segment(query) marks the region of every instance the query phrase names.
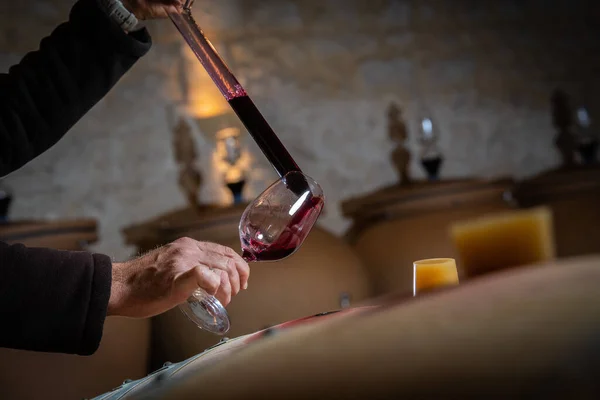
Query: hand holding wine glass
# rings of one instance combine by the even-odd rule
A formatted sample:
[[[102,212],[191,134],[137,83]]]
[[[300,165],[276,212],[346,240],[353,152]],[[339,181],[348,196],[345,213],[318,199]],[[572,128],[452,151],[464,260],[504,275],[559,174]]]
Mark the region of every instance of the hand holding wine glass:
[[[192,293],[200,288],[218,299],[223,304],[228,304],[233,296],[248,285],[249,265],[231,248],[208,242],[201,242],[188,238],[181,238],[175,241],[127,262],[113,264],[113,275],[110,300],[108,306],[108,314],[121,316],[141,318],[154,316],[166,311],[185,301]]]

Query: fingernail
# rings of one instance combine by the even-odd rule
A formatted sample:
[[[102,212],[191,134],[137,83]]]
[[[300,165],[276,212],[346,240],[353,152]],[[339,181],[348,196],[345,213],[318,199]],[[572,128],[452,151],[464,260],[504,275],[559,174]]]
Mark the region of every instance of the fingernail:
[[[243,288],[245,291],[248,287],[248,282],[246,282]]]

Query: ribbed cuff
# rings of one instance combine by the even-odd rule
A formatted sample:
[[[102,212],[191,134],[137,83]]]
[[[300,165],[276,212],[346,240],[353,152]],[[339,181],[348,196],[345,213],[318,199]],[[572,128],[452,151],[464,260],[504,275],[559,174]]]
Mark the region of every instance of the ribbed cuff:
[[[83,355],[92,355],[98,348],[102,339],[104,323],[106,318],[111,291],[112,273],[112,260],[107,256],[99,254],[93,254],[93,278],[88,310],[84,329],[80,347],[78,354]]]

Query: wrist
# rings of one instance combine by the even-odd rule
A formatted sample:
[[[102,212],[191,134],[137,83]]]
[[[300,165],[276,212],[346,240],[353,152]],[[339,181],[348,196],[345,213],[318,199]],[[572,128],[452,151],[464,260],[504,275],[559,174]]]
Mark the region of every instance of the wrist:
[[[120,315],[120,311],[123,307],[124,289],[123,291],[124,285],[122,281],[122,272],[124,263],[112,263],[112,272],[111,291],[109,300],[107,308],[107,316],[116,316]]]

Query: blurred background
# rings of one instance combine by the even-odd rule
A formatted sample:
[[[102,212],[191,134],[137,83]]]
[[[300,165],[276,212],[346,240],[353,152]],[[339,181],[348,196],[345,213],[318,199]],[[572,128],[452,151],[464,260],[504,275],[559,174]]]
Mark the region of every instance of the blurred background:
[[[439,145],[446,156],[441,174],[444,178],[507,175],[527,176],[556,165],[560,158],[554,147],[549,97],[554,89],[563,88],[573,99],[574,105],[585,104],[593,120],[597,114],[599,85],[598,28],[592,23],[598,12],[591,1],[489,1],[338,1],[200,0],[193,5],[196,19],[303,169],[321,183],[328,198],[328,210],[321,223],[338,234],[349,226],[337,206],[343,198],[368,192],[398,179],[388,158],[394,146],[387,133],[386,116],[389,102],[397,101],[408,129],[407,148],[417,152],[418,108],[428,108],[439,129]],[[172,132],[167,109],[175,104],[184,104],[193,118],[204,119],[233,113],[169,21],[149,23],[155,46],[67,136],[49,152],[4,180],[15,192],[11,218],[53,218],[86,216],[100,219],[100,240],[93,249],[124,258],[131,254],[118,232],[123,225],[139,222],[186,202],[177,186],[178,170],[171,150]],[[0,42],[0,63],[3,71],[39,45],[39,40],[67,17],[73,0],[35,1],[3,2]],[[204,202],[231,203],[216,161],[213,133],[200,131],[194,137],[204,181],[199,196]],[[245,197],[259,194],[276,176],[244,131],[243,141],[249,176]],[[415,177],[424,176],[417,157],[410,162]]]
[[[328,202],[313,240],[282,267],[255,267],[248,292],[230,307],[236,336],[267,326],[394,291],[410,291],[413,259],[456,255],[447,232],[452,222],[490,212],[544,205],[553,208],[557,257],[598,252],[600,247],[593,238],[600,219],[598,208],[600,173],[595,165],[600,113],[600,10],[594,1],[353,0],[196,0],[193,10],[196,19],[303,170],[322,185]],[[0,182],[11,198],[2,240],[19,241],[32,237],[33,243],[65,248],[87,248],[121,260],[184,235],[227,244],[238,250],[237,223],[246,202],[251,201],[277,177],[169,20],[148,23],[154,47],[89,114],[49,151]],[[129,343],[122,333],[114,352],[105,342],[106,357],[87,372],[111,369],[111,376],[72,390],[96,394],[120,383],[123,378],[138,378],[165,361],[180,361],[219,341],[193,327],[176,311],[151,323],[120,321],[114,332],[136,332]],[[25,1],[0,4],[0,70],[5,72],[68,16],[73,0]],[[315,293],[315,301],[295,304],[311,284]],[[137,355],[124,358],[118,351],[126,343]],[[15,388],[21,398],[28,398],[27,388]],[[282,292],[290,299],[273,305]],[[13,352],[16,361],[26,358],[21,352]]]

